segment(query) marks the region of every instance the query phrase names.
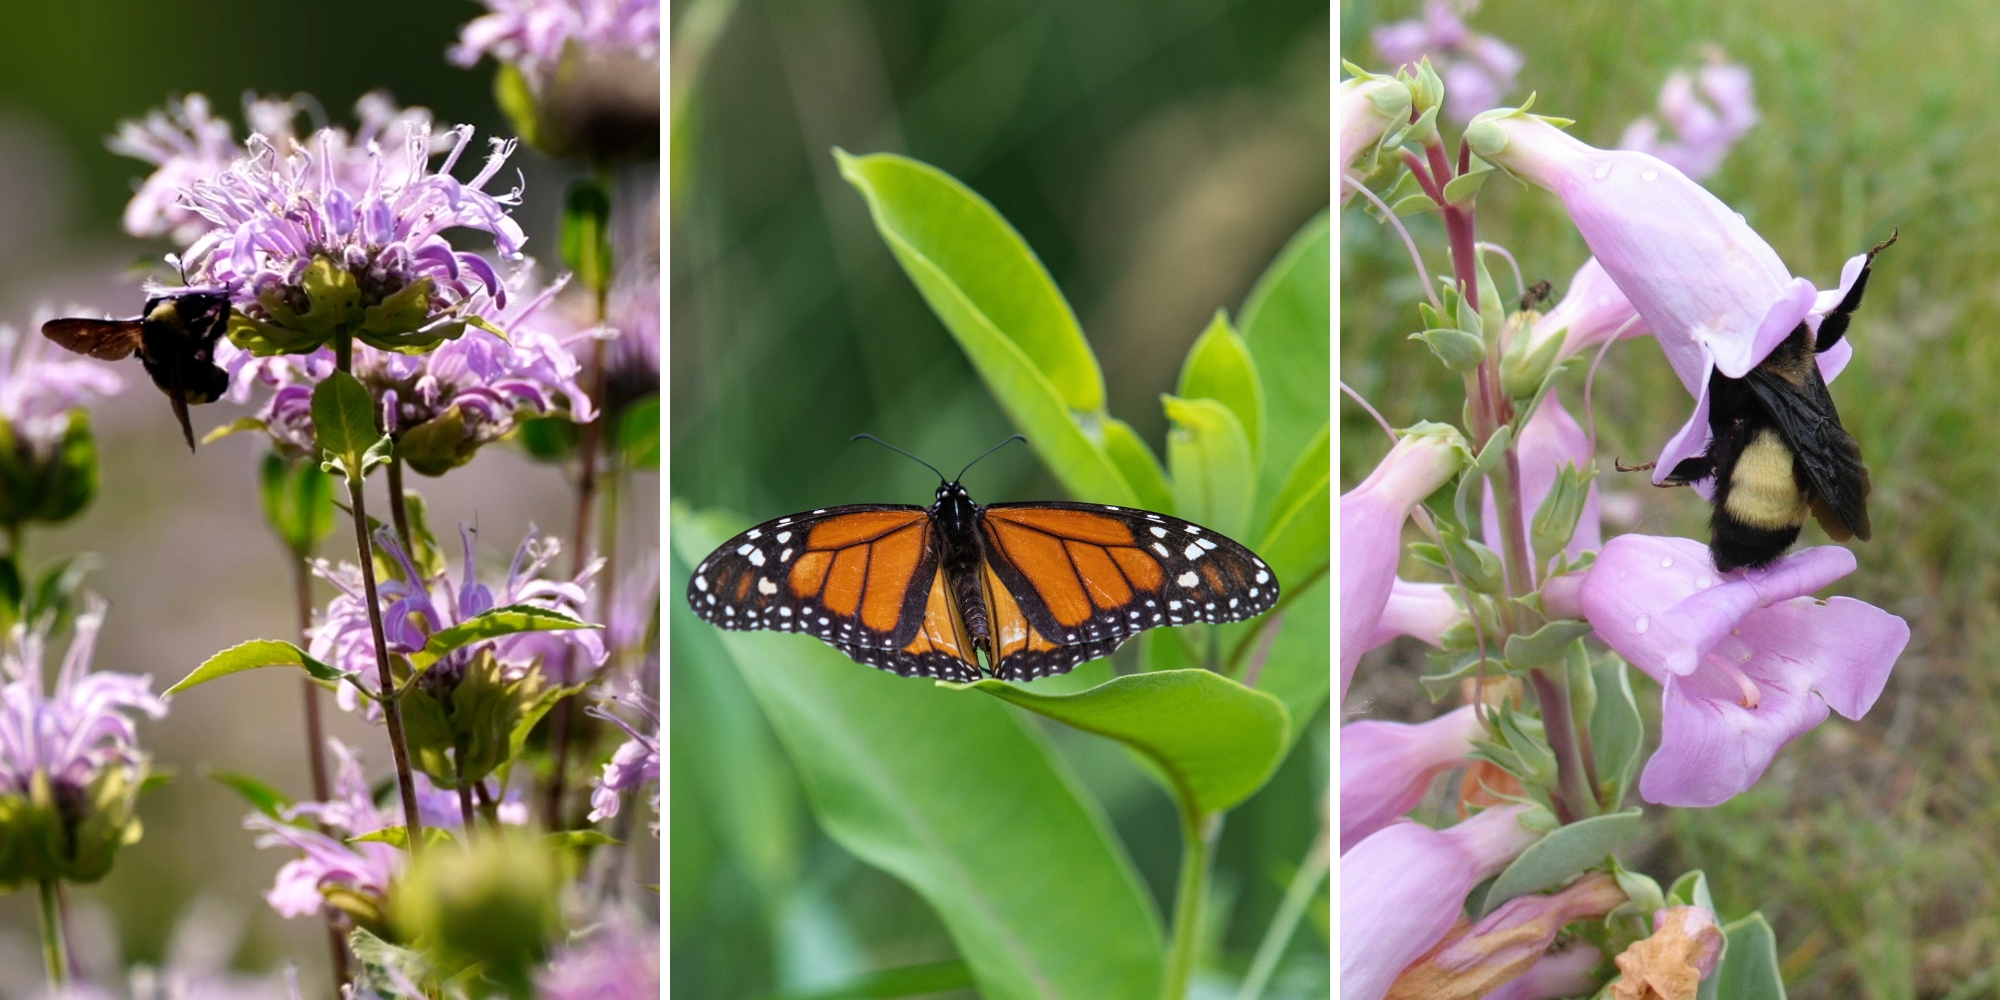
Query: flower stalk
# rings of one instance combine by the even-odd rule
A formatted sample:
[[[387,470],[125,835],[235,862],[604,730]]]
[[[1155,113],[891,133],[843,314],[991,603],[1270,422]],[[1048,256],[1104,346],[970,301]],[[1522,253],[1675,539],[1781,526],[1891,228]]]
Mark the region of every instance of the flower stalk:
[[[1183,852],[1176,892],[1172,934],[1162,995],[1163,1000],[1185,1000],[1200,942],[1204,903],[1212,868],[1214,847],[1221,831],[1222,817],[1218,814],[1203,814],[1189,803],[1183,803],[1181,807]]]
[[[325,740],[318,685],[309,677],[301,679],[309,764],[315,801],[327,801],[331,798],[325,758]],[[292,569],[296,615],[302,642],[310,644],[313,606],[310,569],[304,555],[294,554],[289,561]],[[330,909],[327,916],[330,956],[337,995],[350,977],[345,940],[333,913]],[[326,832],[324,823],[316,823],[322,833]]]
[[[41,941],[44,962],[50,993],[59,994],[66,990],[70,977],[70,971],[57,883],[54,879],[42,879],[38,883]]]

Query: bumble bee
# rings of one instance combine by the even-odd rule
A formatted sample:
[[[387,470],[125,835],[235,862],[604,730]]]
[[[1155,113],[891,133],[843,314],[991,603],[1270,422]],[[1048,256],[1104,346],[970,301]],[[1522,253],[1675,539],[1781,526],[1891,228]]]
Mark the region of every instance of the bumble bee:
[[[107,361],[120,360],[136,352],[155,385],[166,395],[191,451],[196,448],[187,406],[214,402],[228,389],[229,376],[213,362],[216,343],[225,331],[232,310],[228,296],[206,292],[185,292],[149,298],[141,318],[127,320],[64,318],[51,320],[42,326],[43,336],[70,351]]]
[[[1739,380],[1712,371],[1710,385],[1710,440],[1703,455],[1682,461],[1660,485],[1689,485],[1714,477],[1710,552],[1718,571],[1767,566],[1794,544],[1809,512],[1835,541],[1872,537],[1866,504],[1870,483],[1857,443],[1844,431],[1815,357],[1839,344],[1862,298],[1875,255],[1896,241],[1896,233],[1870,250],[1861,273],[1837,307],[1824,317],[1816,335],[1803,321],[1759,364]]]

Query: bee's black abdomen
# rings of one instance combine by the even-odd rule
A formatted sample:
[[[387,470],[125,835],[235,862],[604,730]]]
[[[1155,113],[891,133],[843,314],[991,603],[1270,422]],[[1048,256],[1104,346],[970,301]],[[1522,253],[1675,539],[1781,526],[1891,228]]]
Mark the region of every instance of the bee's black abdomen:
[[[1723,572],[1741,568],[1761,568],[1774,562],[1796,542],[1801,529],[1798,525],[1777,529],[1758,528],[1735,520],[1718,508],[1711,522],[1711,555],[1717,570]]]

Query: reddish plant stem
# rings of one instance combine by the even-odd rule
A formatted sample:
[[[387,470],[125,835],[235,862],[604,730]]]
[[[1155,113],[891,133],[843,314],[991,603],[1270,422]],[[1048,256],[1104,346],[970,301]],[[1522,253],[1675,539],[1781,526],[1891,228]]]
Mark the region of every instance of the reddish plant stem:
[[[591,393],[599,408],[597,419],[584,424],[581,434],[571,574],[580,574],[589,563],[591,550],[591,522],[597,482],[597,456],[606,415],[603,409],[608,381],[605,340],[593,340]],[[545,826],[551,831],[564,829],[562,811],[565,795],[569,749],[573,733],[579,726],[574,697],[564,699],[555,708],[550,734],[553,765],[544,811]],[[558,684],[566,686],[572,683],[574,652],[573,648],[564,651],[559,669]],[[608,287],[596,291],[597,320],[601,328],[607,318]]]
[[[1597,814],[1596,798],[1585,785],[1579,742],[1575,728],[1566,685],[1558,685],[1542,669],[1530,670],[1529,678],[1535,688],[1549,745],[1556,759],[1558,774],[1558,786],[1553,797],[1559,822],[1566,825]]]

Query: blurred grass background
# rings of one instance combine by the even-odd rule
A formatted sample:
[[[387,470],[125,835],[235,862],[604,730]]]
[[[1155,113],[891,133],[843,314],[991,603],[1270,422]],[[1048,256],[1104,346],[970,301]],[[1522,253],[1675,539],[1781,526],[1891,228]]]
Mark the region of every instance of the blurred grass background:
[[[336,124],[350,124],[354,99],[382,87],[404,104],[428,106],[442,123],[471,122],[483,136],[507,131],[490,95],[491,64],[463,71],[443,59],[460,26],[484,9],[468,0],[410,4],[362,0],[330,6],[235,0],[78,0],[0,6],[0,322],[22,327],[38,304],[132,315],[143,302],[133,265],[156,262],[167,247],[124,237],[118,214],[147,165],[109,153],[102,142],[120,119],[139,116],[174,94],[204,91],[241,136],[240,95],[310,93]],[[284,552],[264,527],[254,491],[259,444],[247,434],[187,454],[164,402],[136,365],[118,365],[127,390],[95,411],[103,491],[83,517],[57,531],[30,534],[34,559],[86,549],[102,557],[94,585],[112,604],[95,660],[97,668],[151,674],[159,691],[220,648],[254,637],[290,637],[295,628]],[[309,998],[327,994],[325,930],[317,920],[280,920],[260,898],[288,851],[255,851],[240,822],[248,807],[199,772],[207,766],[250,772],[295,795],[309,796],[297,679],[275,673],[247,676],[178,698],[164,721],[140,724],[141,741],[176,778],[140,804],[145,839],[121,853],[116,870],[99,885],[72,891],[74,944],[87,972],[100,976],[118,963],[160,963],[180,917],[204,899],[198,922],[234,968],[262,972],[296,961]],[[572,510],[566,475],[498,444],[445,480],[416,479],[441,533],[461,520],[478,523],[485,571],[501,571],[530,522],[566,535]],[[556,265],[557,218],[568,170],[523,147],[508,164],[526,174],[526,203],[515,212],[531,236],[526,252]],[[0,997],[26,997],[41,989],[33,894],[0,897]],[[379,732],[329,709],[332,732],[362,749],[374,777],[386,772],[389,751]],[[657,480],[642,476],[624,510],[635,538],[656,539]],[[196,409],[197,432],[240,415],[230,404]],[[353,557],[335,536],[321,554]]]
[[[952,472],[1012,428],[874,231],[861,197],[838,177],[830,150],[906,153],[951,173],[988,199],[1024,235],[1072,304],[1105,370],[1111,408],[1165,454],[1159,394],[1172,388],[1181,358],[1218,307],[1234,310],[1286,240],[1327,203],[1329,8],[1316,0],[1014,0],[987,2],[676,0],[673,23],[715,25],[714,44],[677,47],[673,189],[671,457],[674,495],[694,508],[725,507],[756,520],[844,502],[930,502],[935,477],[906,459],[847,438],[871,431]],[[671,989],[703,998],[805,995],[871,970],[952,958],[951,942],[922,899],[889,877],[862,865],[813,827],[788,765],[733,672],[701,670],[700,637],[674,634]],[[1223,841],[1214,947],[1246,962],[1313,834],[1326,743],[1308,738],[1259,796],[1231,815]],[[1172,805],[1112,744],[1052,726],[1049,731],[1108,812],[1158,899],[1169,902],[1179,849]],[[979,467],[967,483],[981,502],[1061,497],[1026,449],[1006,449]],[[1296,973],[1266,995],[1325,995],[1325,910],[1317,929],[1300,928]],[[747,814],[763,835],[754,845],[730,838]],[[732,753],[722,781],[697,761]]]
[[[1898,999],[2000,997],[2000,921],[1993,914],[2000,873],[2000,614],[2000,428],[2000,342],[1990,334],[2000,314],[2000,72],[2000,6],[1952,1],[1915,9],[1874,0],[1558,4],[1489,0],[1468,22],[1518,48],[1527,60],[1516,99],[1538,91],[1537,111],[1577,119],[1570,132],[1595,145],[1612,146],[1631,119],[1649,111],[1669,70],[1697,63],[1709,42],[1752,70],[1762,119],[1706,184],[1768,239],[1793,271],[1831,288],[1843,261],[1900,226],[1902,241],[1880,259],[1855,328],[1856,358],[1832,393],[1871,470],[1875,541],[1852,545],[1861,568],[1834,587],[1908,619],[1914,635],[1881,700],[1861,723],[1835,720],[1787,748],[1757,788],[1716,810],[1652,810],[1652,836],[1627,854],[1635,867],[1663,878],[1705,868],[1725,920],[1759,908],[1773,920],[1791,996]],[[1455,420],[1460,391],[1420,345],[1402,338],[1417,328],[1417,283],[1401,241],[1353,206],[1342,217],[1341,377],[1401,427],[1421,418]],[[1596,377],[1600,485],[1636,516],[1606,528],[1706,538],[1706,506],[1688,491],[1657,491],[1608,469],[1612,458],[1650,459],[1693,407],[1649,338],[1614,346]],[[1480,192],[1479,235],[1513,249],[1529,282],[1546,277],[1562,292],[1587,251],[1552,195],[1499,181]],[[1415,692],[1422,648],[1398,644],[1363,663],[1347,713],[1416,720],[1435,711]],[[1417,15],[1417,4],[1346,0],[1341,7],[1342,57],[1383,70],[1367,41],[1374,25]],[[1386,451],[1388,439],[1356,405],[1342,403],[1342,486],[1351,489]],[[1434,274],[1445,273],[1442,227],[1432,215],[1408,219]],[[1561,391],[1580,421],[1580,371]],[[1657,715],[1657,687],[1648,682],[1642,701]],[[1800,545],[1827,542],[1812,525]]]

